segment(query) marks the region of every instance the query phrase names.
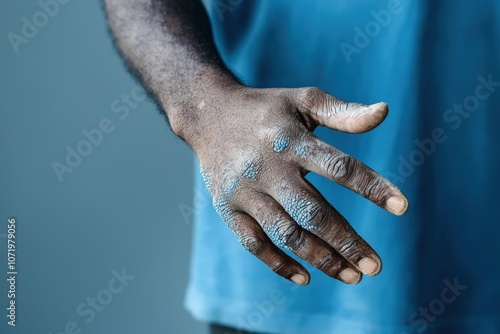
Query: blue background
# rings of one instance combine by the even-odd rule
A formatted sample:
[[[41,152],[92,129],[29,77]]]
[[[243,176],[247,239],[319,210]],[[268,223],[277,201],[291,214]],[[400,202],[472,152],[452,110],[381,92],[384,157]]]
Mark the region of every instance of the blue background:
[[[205,333],[205,326],[195,322],[182,306],[188,271],[192,222],[181,215],[179,206],[188,211],[192,206],[192,154],[188,146],[175,137],[153,103],[144,100],[123,119],[112,112],[111,103],[137,85],[115,51],[108,33],[100,1],[69,1],[27,44],[19,45],[19,53],[15,53],[6,35],[10,32],[21,34],[22,16],[30,18],[41,8],[36,1],[8,1],[0,2],[0,246],[0,312],[0,333],[60,333],[68,321],[75,321],[84,333]],[[73,148],[83,139],[82,130],[96,128],[103,118],[109,118],[115,127],[71,173],[65,173],[60,183],[51,165],[54,160],[64,164],[67,144]],[[7,290],[5,278],[7,270],[6,234],[8,217],[17,218],[17,324],[15,328],[6,325]],[[123,268],[135,278],[89,323],[75,312],[77,306],[107,287],[114,269],[119,271]]]

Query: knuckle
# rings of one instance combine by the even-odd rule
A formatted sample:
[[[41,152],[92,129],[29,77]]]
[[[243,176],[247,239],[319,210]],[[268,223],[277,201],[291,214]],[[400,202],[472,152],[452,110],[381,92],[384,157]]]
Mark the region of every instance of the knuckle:
[[[319,114],[325,116],[335,116],[349,108],[349,103],[337,98],[330,95],[324,91],[316,87],[308,87],[300,89],[299,100],[306,109],[316,114]]]
[[[291,196],[285,196],[281,198],[281,202],[285,210],[294,221],[301,227],[306,230],[310,231],[318,229],[318,227],[323,227],[324,221],[327,214],[327,208],[319,203],[314,199],[309,197],[309,194],[295,194]]]
[[[366,185],[362,187],[360,192],[364,197],[369,198],[373,200],[378,203],[383,201],[383,198],[385,195],[384,183],[382,182],[377,178],[373,178],[368,181]]]
[[[240,174],[242,178],[250,181],[254,181],[258,180],[263,168],[263,159],[260,155],[255,157],[250,157],[246,158],[242,166]]]
[[[337,249],[340,254],[346,258],[351,259],[355,257],[359,254],[361,250],[361,246],[358,240],[354,238],[344,238],[340,243],[338,248]]]
[[[310,209],[311,217],[309,223],[309,225],[313,226],[315,230],[319,230],[324,231],[328,228],[328,219],[327,221],[328,214],[328,210],[323,206],[316,203],[311,205]]]
[[[325,169],[328,175],[332,177],[334,181],[338,182],[345,181],[349,180],[352,176],[355,169],[355,160],[351,157],[345,154],[335,154],[328,157],[324,163]]]
[[[279,246],[292,251],[297,248],[303,243],[304,237],[303,230],[295,224],[291,222],[284,220],[275,222],[274,224],[266,224],[263,226],[264,230],[267,235],[275,245]]]
[[[285,129],[281,129],[274,131],[274,133],[272,137],[272,147],[274,152],[279,153],[284,152],[292,143],[294,135],[290,129],[286,128]]]
[[[316,266],[318,269],[324,272],[334,273],[339,272],[342,266],[342,262],[334,255],[330,253],[329,254],[319,259]]]
[[[227,175],[227,174],[222,176],[222,180],[220,183],[220,185],[217,190],[217,194],[220,196],[227,198],[232,198],[236,193],[240,191],[241,187],[241,179],[239,176],[235,175]]]
[[[280,232],[280,234],[286,246],[291,249],[296,249],[300,247],[303,243],[304,239],[304,235],[303,230],[296,225],[294,224],[288,224],[282,228]]]
[[[244,247],[251,253],[257,256],[261,255],[264,251],[266,247],[266,245],[265,241],[261,238],[257,236],[253,235],[250,235],[243,237],[241,242]]]

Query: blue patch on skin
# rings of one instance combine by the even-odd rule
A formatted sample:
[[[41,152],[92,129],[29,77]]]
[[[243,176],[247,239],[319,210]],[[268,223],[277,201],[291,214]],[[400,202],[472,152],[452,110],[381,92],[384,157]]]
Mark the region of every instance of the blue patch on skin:
[[[249,248],[246,242],[246,240],[241,232],[242,231],[237,230],[233,230],[234,235],[235,235],[238,242],[248,251],[249,251]]]
[[[282,237],[279,232],[277,224],[269,224],[265,222],[262,222],[263,229],[264,231],[273,243],[279,247],[281,247],[290,251],[292,251],[291,246],[290,248],[287,244],[287,240]]]
[[[232,195],[235,191],[239,184],[239,180],[235,178],[228,184],[224,190],[224,194],[228,196]]]
[[[273,149],[274,151],[279,153],[282,152],[288,148],[291,142],[290,138],[281,134],[280,134],[276,136],[274,140]]]
[[[307,146],[303,144],[301,145],[300,145],[295,148],[295,152],[300,156],[302,156],[302,157],[306,155],[307,151]]]
[[[234,223],[234,216],[232,210],[230,209],[228,201],[224,198],[214,198],[213,201],[213,205],[216,212],[227,225],[232,226]]]
[[[211,193],[212,186],[210,178],[208,174],[204,169],[203,166],[200,165],[200,173],[204,181],[206,187],[209,192]]]
[[[306,199],[302,199],[298,200],[292,197],[285,197],[281,199],[283,207],[288,214],[303,228],[310,231],[317,229],[318,228],[310,224],[312,218],[314,203]]]
[[[252,161],[247,161],[244,166],[243,178],[244,177],[250,180],[256,180],[259,172],[259,169],[256,162]]]

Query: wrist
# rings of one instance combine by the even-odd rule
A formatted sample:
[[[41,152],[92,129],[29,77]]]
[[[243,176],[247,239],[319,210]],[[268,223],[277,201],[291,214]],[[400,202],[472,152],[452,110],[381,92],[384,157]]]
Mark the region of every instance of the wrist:
[[[170,124],[174,133],[193,147],[194,143],[200,135],[202,130],[206,130],[207,119],[213,120],[221,114],[211,115],[224,104],[224,101],[232,91],[240,89],[244,86],[228,71],[219,67],[211,66],[205,66],[200,72],[190,76],[187,82],[178,81],[168,99],[159,98],[161,105],[167,114]]]

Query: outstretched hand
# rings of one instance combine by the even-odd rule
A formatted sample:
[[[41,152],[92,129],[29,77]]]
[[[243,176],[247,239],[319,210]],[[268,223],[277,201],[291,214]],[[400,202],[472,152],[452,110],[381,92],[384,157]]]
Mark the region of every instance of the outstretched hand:
[[[194,149],[199,159],[206,185],[212,196],[215,210],[229,226],[243,246],[278,274],[300,285],[307,285],[311,277],[306,269],[279,248],[287,249],[330,276],[349,284],[357,284],[363,275],[377,275],[381,269],[381,258],[354,230],[346,220],[304,177],[310,170],[352,190],[393,214],[401,215],[408,209],[408,203],[401,190],[361,162],[320,140],[312,132],[318,125],[349,133],[362,133],[377,127],[387,116],[388,108],[385,103],[370,105],[344,102],[316,88],[282,89],[258,89],[235,85],[224,88],[224,92],[199,102],[195,119],[189,120],[193,124],[184,138]]]

